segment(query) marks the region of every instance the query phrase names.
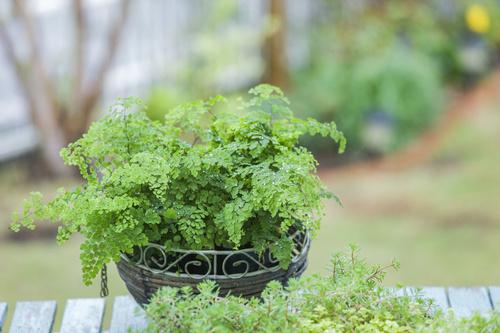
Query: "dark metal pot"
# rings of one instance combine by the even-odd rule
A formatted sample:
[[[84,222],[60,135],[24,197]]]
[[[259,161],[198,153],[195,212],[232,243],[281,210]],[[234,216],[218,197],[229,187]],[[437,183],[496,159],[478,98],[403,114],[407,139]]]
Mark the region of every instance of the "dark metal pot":
[[[290,278],[300,277],[307,267],[307,256],[310,245],[310,239],[308,233],[296,232],[290,236],[295,245],[293,252],[292,262],[286,270],[281,268],[278,262],[267,250],[260,256],[251,248],[236,250],[166,250],[163,246],[156,244],[151,244],[145,247],[137,248],[133,255],[122,254],[121,260],[117,263],[118,271],[127,288],[136,301],[142,306],[148,303],[153,294],[160,288],[165,286],[178,287],[190,286],[194,287],[203,280],[209,279],[217,282],[222,296],[229,294],[247,297],[259,296],[270,281],[276,280],[286,285]]]

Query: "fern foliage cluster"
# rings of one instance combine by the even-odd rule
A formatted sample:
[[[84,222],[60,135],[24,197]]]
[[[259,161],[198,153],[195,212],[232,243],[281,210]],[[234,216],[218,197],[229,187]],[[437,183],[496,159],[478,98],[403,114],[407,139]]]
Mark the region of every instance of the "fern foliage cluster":
[[[150,121],[135,99],[123,99],[111,108],[109,114],[93,124],[84,136],[61,151],[61,155],[66,163],[78,168],[84,180],[84,184],[70,191],[61,189],[57,197],[48,203],[44,202],[41,193],[33,193],[25,203],[23,211],[14,214],[12,228],[16,230],[22,226],[32,228],[38,219],[61,222],[57,238],[62,243],[75,233],[80,233],[85,237],[80,251],[84,283],[89,284],[103,265],[111,261],[118,261],[121,253],[133,251],[134,247],[156,242],[170,248],[201,249],[254,247],[260,252],[268,248],[285,268],[290,262],[292,245],[287,235],[290,229],[315,231],[318,227],[323,198],[330,196],[314,173],[317,163],[309,151],[297,145],[299,138],[306,134],[327,136],[338,142],[340,152],[345,148],[345,139],[333,123],[320,123],[312,119],[305,120],[294,117],[287,99],[279,89],[268,85],[260,85],[250,90],[250,98],[231,105],[220,96],[207,100],[185,104],[167,112],[164,122]]]

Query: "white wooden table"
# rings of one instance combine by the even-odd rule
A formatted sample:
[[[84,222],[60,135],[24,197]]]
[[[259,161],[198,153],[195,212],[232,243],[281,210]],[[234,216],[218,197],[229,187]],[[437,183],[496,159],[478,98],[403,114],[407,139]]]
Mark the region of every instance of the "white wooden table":
[[[467,316],[475,312],[486,313],[493,309],[500,312],[500,286],[493,287],[463,288],[426,287],[422,288],[422,295],[435,300],[436,305],[444,309],[452,308],[458,316]],[[105,308],[105,299],[71,299],[66,302],[61,326],[60,333],[101,333],[103,329],[102,325]],[[9,332],[14,333],[51,333],[56,311],[56,301],[34,301],[32,302],[18,302],[15,306]],[[113,299],[112,310],[112,316],[109,329],[103,332],[114,333],[126,333],[129,328],[141,329],[145,327],[147,322],[143,311],[130,296],[120,296]],[[0,302],[0,333],[4,327],[7,311],[7,304]],[[414,288],[407,288],[401,292],[413,294]]]

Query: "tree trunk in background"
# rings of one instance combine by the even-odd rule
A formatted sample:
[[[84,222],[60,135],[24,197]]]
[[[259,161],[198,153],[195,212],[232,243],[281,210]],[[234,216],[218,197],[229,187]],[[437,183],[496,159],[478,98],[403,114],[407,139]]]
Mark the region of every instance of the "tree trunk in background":
[[[265,70],[263,81],[264,82],[277,86],[284,90],[286,90],[289,86],[289,76],[285,45],[286,33],[286,10],[284,0],[270,0],[269,5],[269,15],[272,21],[272,28],[270,33],[266,39],[264,46]]]
[[[17,50],[16,43],[10,35],[7,24],[0,19],[0,42],[21,86],[33,124],[37,127],[40,137],[42,162],[50,175],[57,176],[66,176],[73,173],[69,167],[65,166],[59,155],[60,149],[81,136],[87,129],[91,122],[93,113],[101,97],[106,79],[118,49],[128,14],[131,0],[121,0],[117,6],[117,18],[111,27],[107,37],[107,46],[102,58],[95,71],[95,77],[88,78],[84,72],[85,65],[87,26],[83,0],[72,0],[73,22],[75,27],[73,65],[71,76],[70,98],[66,99],[57,92],[58,83],[54,77],[50,75],[51,71],[44,67],[44,63],[40,46],[40,37],[37,33],[36,20],[26,0],[11,0],[12,16],[11,20],[22,27],[30,53],[26,59],[22,58]]]
[[[30,76],[28,80],[30,94],[25,93],[33,123],[37,127],[41,142],[41,156],[43,160],[43,169],[48,171],[51,175],[60,176],[67,176],[71,174],[71,169],[65,165],[59,155],[59,151],[67,144],[64,128],[57,120],[54,116],[54,110],[58,107],[48,97],[44,92],[43,86],[36,76]]]

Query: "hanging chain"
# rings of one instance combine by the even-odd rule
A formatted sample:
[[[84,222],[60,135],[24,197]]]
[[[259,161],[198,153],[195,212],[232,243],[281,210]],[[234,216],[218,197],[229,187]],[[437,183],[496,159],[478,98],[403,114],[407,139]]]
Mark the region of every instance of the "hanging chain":
[[[107,284],[108,280],[107,275],[107,266],[105,265],[104,264],[101,270],[101,284],[100,295],[101,297],[105,297],[108,296],[109,293]]]

